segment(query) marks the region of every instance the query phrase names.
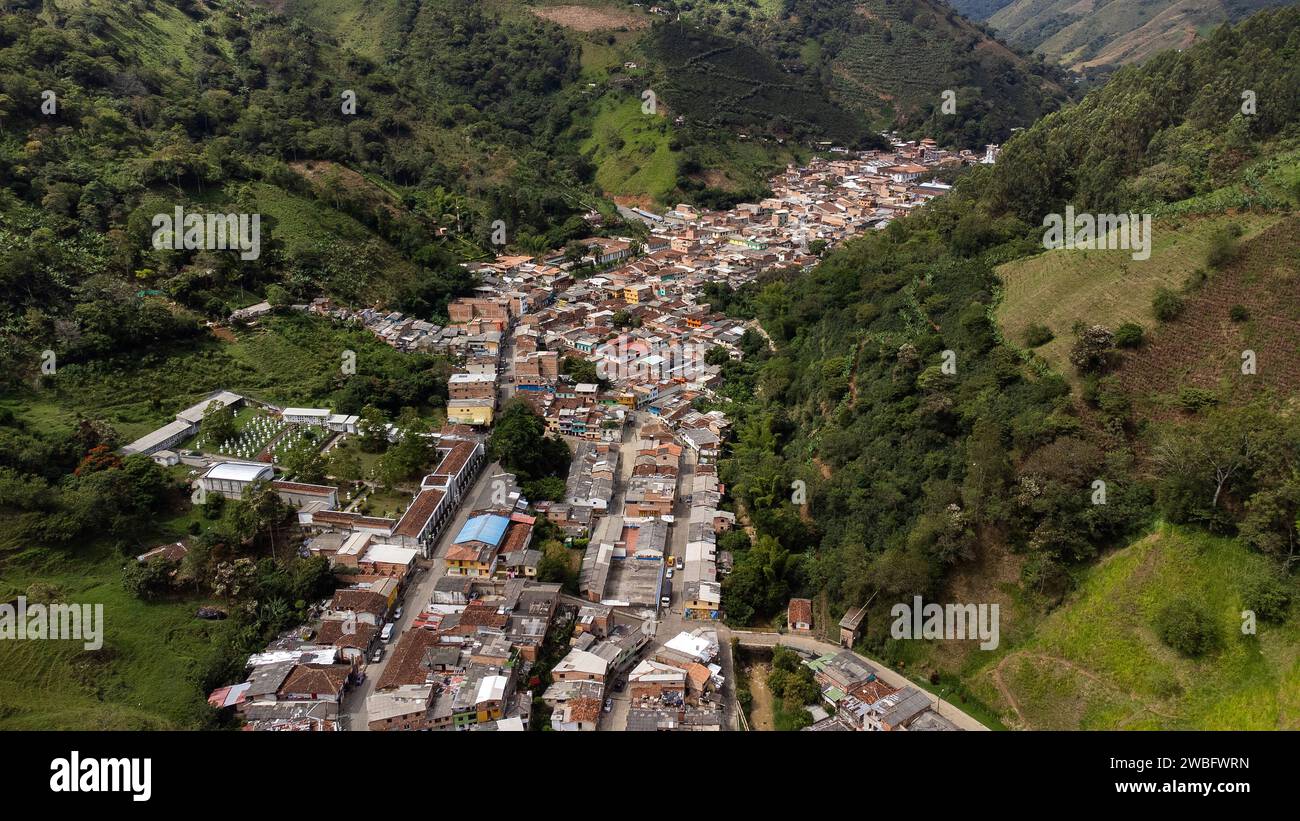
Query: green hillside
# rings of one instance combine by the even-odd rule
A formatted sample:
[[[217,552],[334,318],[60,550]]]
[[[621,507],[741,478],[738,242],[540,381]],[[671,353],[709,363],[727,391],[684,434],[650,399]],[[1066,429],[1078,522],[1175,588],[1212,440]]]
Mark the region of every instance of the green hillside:
[[[1278,624],[1259,622],[1255,635],[1242,634],[1242,611],[1259,607],[1251,597],[1257,580],[1272,573],[1268,560],[1234,540],[1215,538],[1176,528],[1164,528],[1108,556],[1084,574],[1074,592],[1036,627],[1031,640],[1008,647],[971,677],[974,692],[984,703],[995,707],[1005,724],[1016,729],[1127,729],[1294,730],[1300,728],[1300,623],[1292,607]],[[1159,637],[1158,619],[1165,608],[1182,601],[1196,601],[1210,616],[1214,650],[1201,658],[1190,658],[1167,646]]]
[[[1033,49],[1076,70],[1102,69],[1145,60],[1163,50],[1185,48],[1222,23],[1239,21],[1264,8],[1288,4],[1289,0],[1100,0],[1082,4],[1074,0],[1014,0],[982,18],[1007,41],[1022,48]]]
[[[846,243],[802,276],[773,275],[724,297],[729,312],[761,321],[776,349],[755,341],[724,383],[738,432],[721,470],[739,512],[755,531],[725,537],[737,566],[723,584],[724,609],[734,623],[770,623],[791,595],[811,595],[823,620],[870,601],[864,648],[944,686],[972,709],[992,708],[1010,726],[1253,726],[1258,720],[1294,727],[1293,611],[1274,614],[1285,642],[1262,672],[1244,663],[1234,644],[1185,664],[1169,661],[1141,691],[1106,659],[1066,655],[1039,672],[1029,651],[1062,654],[1045,624],[1147,637],[1150,629],[1125,610],[1121,626],[1071,612],[1109,563],[1094,564],[1168,521],[1184,542],[1167,572],[1206,553],[1206,567],[1187,571],[1187,584],[1213,580],[1230,564],[1261,573],[1271,601],[1293,598],[1300,506],[1300,428],[1291,407],[1300,384],[1293,362],[1297,337],[1295,215],[1300,202],[1295,92],[1300,9],[1260,14],[1195,46],[1119,71],[1108,84],[1011,139],[996,164],[964,175],[950,194],[885,229]],[[889,637],[890,607],[918,595],[939,602],[998,602],[1005,648],[1028,648],[1001,670],[1008,687],[1020,687],[1024,722],[989,680],[989,656],[969,642],[904,642]],[[1156,230],[1152,258],[1134,261],[1129,251],[1043,250],[1043,217],[1071,204],[1078,211],[1154,213]],[[1237,587],[1203,590],[1216,624],[1225,624]],[[1233,89],[1245,81],[1269,102],[1247,118]],[[1025,330],[1045,323],[1056,339],[1027,358]],[[1250,346],[1269,364],[1253,376],[1240,373],[1240,352]],[[1158,320],[1149,313],[1160,285],[1180,308]],[[1238,455],[1232,475],[1217,481],[1206,466]],[[1120,324],[1138,319],[1146,334],[1119,344]],[[1162,589],[1160,601],[1141,603],[1143,619],[1175,594]],[[1172,719],[1137,715],[1149,702]],[[1167,661],[1164,642],[1145,651]],[[1082,339],[1091,325],[1105,325],[1103,334]],[[788,488],[806,486],[806,504]],[[1252,699],[1267,708],[1248,716]],[[1060,715],[1047,713],[1060,693]]]

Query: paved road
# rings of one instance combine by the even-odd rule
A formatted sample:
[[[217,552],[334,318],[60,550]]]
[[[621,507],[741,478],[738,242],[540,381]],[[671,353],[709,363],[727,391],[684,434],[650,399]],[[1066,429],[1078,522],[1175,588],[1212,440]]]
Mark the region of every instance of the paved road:
[[[505,336],[501,349],[497,383],[498,387],[498,409],[503,406],[514,395],[515,389],[514,383],[515,365],[515,346],[513,332]]]
[[[767,632],[735,631],[731,632],[742,645],[771,647],[778,644],[822,654],[840,652],[843,647],[811,637]],[[936,702],[936,712],[964,730],[977,731],[988,731],[985,726],[947,701],[940,701],[932,695]],[[879,677],[892,687],[900,688],[908,686],[924,689],[901,674],[886,667],[878,661],[860,654],[871,666]]]
[[[446,551],[473,511],[490,505],[492,491],[491,478],[502,470],[499,463],[490,463],[483,471],[461,500],[460,508],[438,540],[431,561],[420,561],[421,570],[402,598],[402,617],[395,629],[393,640],[386,644],[385,658],[377,664],[367,664],[365,680],[345,697],[342,707],[342,714],[346,730],[368,731],[367,700],[381,676],[400,635],[405,633],[432,597],[437,582],[446,572]]]
[[[675,571],[671,581],[672,605],[668,608],[658,608],[654,637],[637,659],[649,657],[666,642],[680,633],[702,627],[714,627],[718,633],[720,664],[724,678],[724,726],[735,727],[737,722],[733,680],[734,666],[730,649],[729,631],[722,623],[685,619],[682,609],[683,574]],[[665,562],[674,565],[677,557],[685,558],[689,527],[690,505],[686,497],[695,471],[696,459],[694,452],[686,450],[679,474],[678,493],[674,508],[674,524],[670,527]],[[632,473],[641,420],[648,418],[644,413],[637,413],[638,422],[628,433],[621,448],[621,471],[610,506],[611,515],[620,515],[623,509],[623,494]],[[610,696],[614,702],[612,712],[604,716],[599,729],[615,731],[626,730],[628,713],[631,706],[628,692],[614,693],[611,688]],[[633,661],[628,670],[638,662]]]

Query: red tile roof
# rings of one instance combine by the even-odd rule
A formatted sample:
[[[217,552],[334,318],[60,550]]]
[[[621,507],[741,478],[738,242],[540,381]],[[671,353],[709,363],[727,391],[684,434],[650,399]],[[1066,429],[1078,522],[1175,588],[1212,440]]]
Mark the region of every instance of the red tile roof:
[[[800,623],[812,625],[812,602],[808,599],[796,598],[789,601],[788,614],[788,622],[790,626]]]
[[[393,531],[393,535],[411,538],[417,538],[426,527],[446,494],[440,489],[425,489],[418,493]]]
[[[295,667],[277,691],[278,694],[290,695],[325,694],[336,696],[344,689],[351,667],[347,665],[300,664]]]

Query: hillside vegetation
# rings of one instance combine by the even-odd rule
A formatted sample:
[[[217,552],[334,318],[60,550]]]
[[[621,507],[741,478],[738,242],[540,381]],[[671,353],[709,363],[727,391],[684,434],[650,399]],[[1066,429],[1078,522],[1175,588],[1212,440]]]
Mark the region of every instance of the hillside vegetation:
[[[1279,625],[1262,626],[1256,635],[1243,634],[1241,611],[1255,606],[1250,592],[1259,579],[1272,573],[1268,560],[1235,541],[1166,527],[1103,559],[1083,576],[1074,592],[1036,628],[1033,638],[998,656],[972,677],[974,691],[983,702],[996,708],[1006,725],[1020,729],[1115,729],[1294,730],[1300,728],[1300,622],[1292,617]],[[1179,601],[1196,601],[1209,612],[1215,650],[1203,658],[1189,658],[1162,643],[1155,626],[1162,611]]]
[[[1161,51],[1186,48],[1222,23],[1239,21],[1264,8],[1287,4],[1289,0],[1102,0],[1084,3],[1072,0],[1014,0],[1006,3],[969,3],[972,18],[984,20],[1010,43],[1023,48],[1035,50],[1076,70],[1107,69],[1120,65],[1144,61]],[[958,3],[957,8],[967,14],[967,8]]]
[[[737,622],[766,622],[795,594],[812,594],[830,617],[870,600],[866,648],[947,682],[962,699],[994,703],[980,677],[988,656],[961,642],[894,642],[888,636],[890,606],[918,594],[937,601],[1002,602],[1004,648],[1035,647],[1041,620],[1078,594],[1097,559],[1138,539],[1162,521],[1178,524],[1193,544],[1210,537],[1262,571],[1251,596],[1270,617],[1260,632],[1294,630],[1300,513],[1300,429],[1292,412],[1295,339],[1293,224],[1300,193],[1295,165],[1298,9],[1256,15],[1193,46],[1119,71],[1110,83],[1010,140],[996,165],[963,176],[951,194],[883,230],[847,243],[806,276],[772,276],[720,301],[734,314],[759,318],[777,346],[775,352],[756,346],[726,374],[738,436],[722,469],[738,510],[756,531],[727,537],[737,568],[724,582],[724,609]],[[1155,213],[1155,251],[1149,261],[1133,260],[1129,251],[1043,251],[1043,217],[1070,205],[1080,211]],[[1046,322],[1059,340],[1039,359],[1024,354],[1023,328]],[[1269,350],[1270,379],[1253,382],[1240,369],[1242,346]],[[1108,713],[1059,719],[1094,726],[1136,721],[1127,702]],[[1290,680],[1282,662],[1261,682],[1280,701]],[[1124,325],[1152,307],[1159,293],[1163,319],[1148,319],[1135,337]],[[1253,88],[1260,103],[1255,115],[1241,114],[1241,87]],[[1232,602],[1221,596],[1198,604],[1220,620]],[[1105,689],[1131,685],[1089,668]],[[1220,657],[1206,650],[1195,669],[1214,669]],[[1000,701],[995,708],[1013,725],[1016,711]],[[1148,631],[1151,626],[1132,619],[1124,630]],[[1204,708],[1180,712],[1193,725]]]

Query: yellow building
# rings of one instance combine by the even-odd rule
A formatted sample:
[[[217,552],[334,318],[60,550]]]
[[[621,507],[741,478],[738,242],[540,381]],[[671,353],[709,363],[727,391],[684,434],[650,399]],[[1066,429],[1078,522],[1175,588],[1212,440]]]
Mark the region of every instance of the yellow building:
[[[447,407],[448,422],[478,426],[488,426],[492,424],[493,418],[493,405],[492,400],[460,399],[462,400],[449,400]]]

